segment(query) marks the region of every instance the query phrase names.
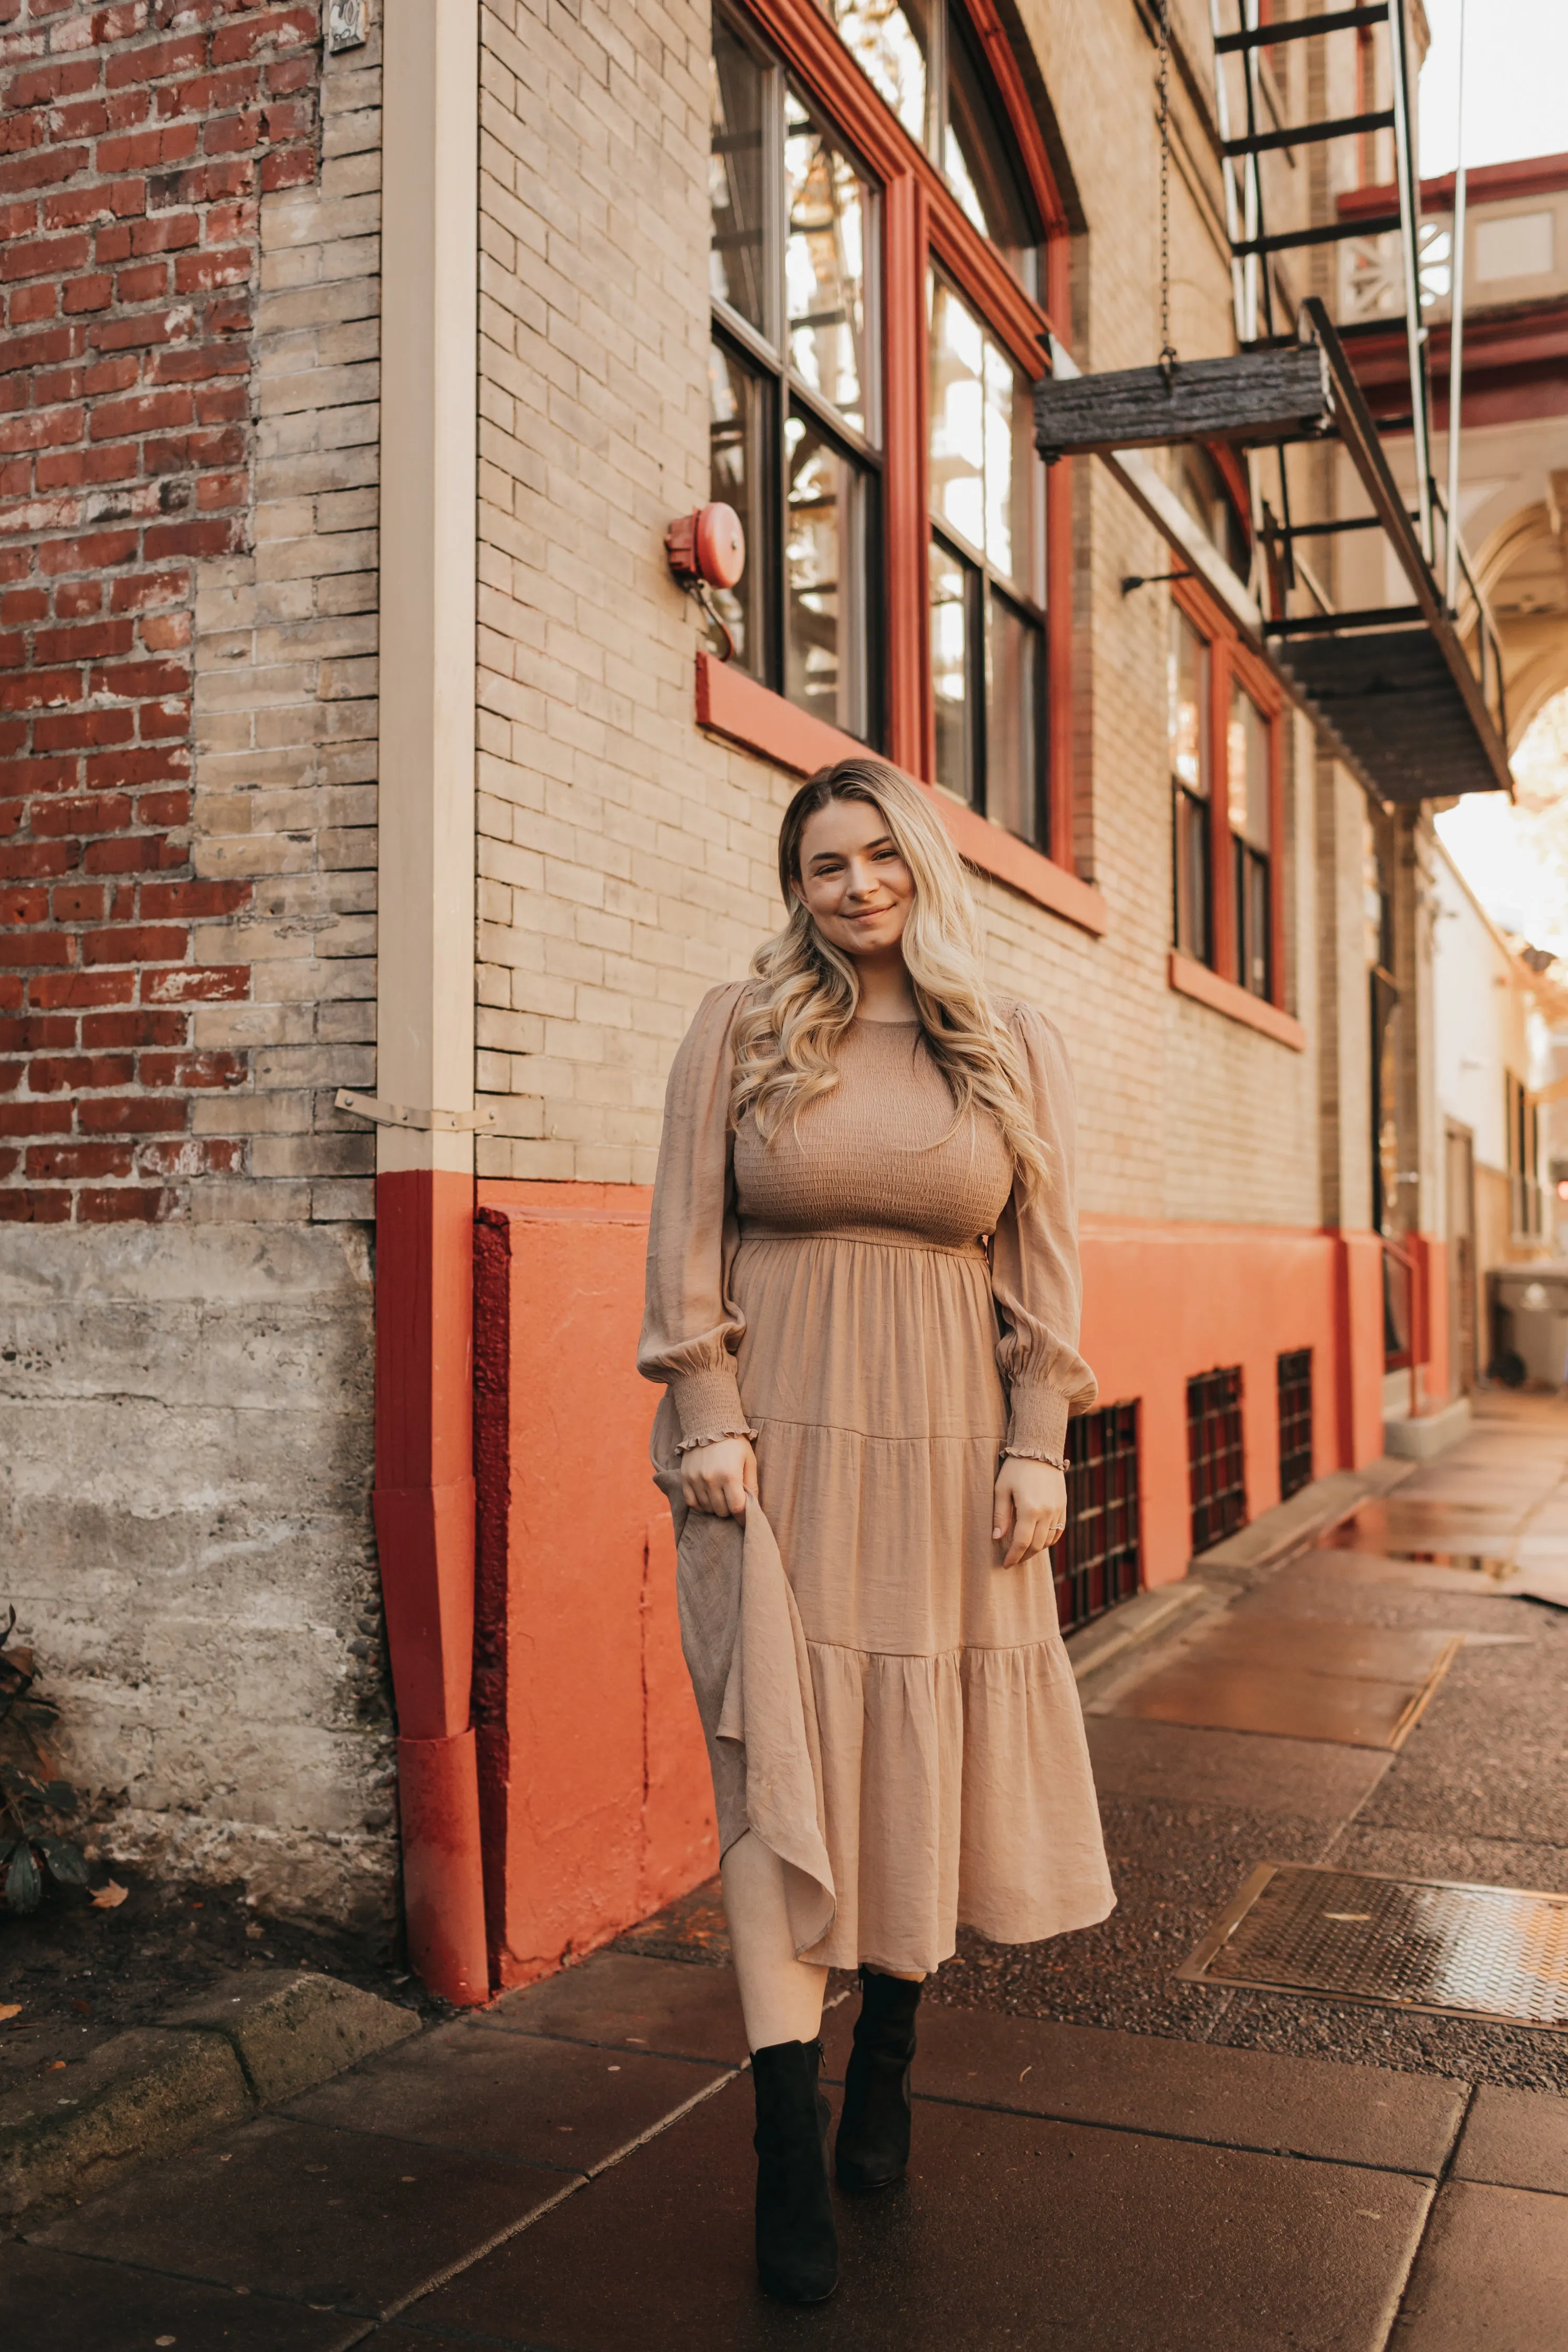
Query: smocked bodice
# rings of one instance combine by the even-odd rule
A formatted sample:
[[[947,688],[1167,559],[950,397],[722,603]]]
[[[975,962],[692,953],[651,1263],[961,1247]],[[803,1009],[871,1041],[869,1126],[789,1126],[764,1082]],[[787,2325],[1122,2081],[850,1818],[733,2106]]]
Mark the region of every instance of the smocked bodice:
[[[993,1232],[1010,1197],[1014,1169],[998,1125],[988,1113],[968,1113],[955,1122],[953,1097],[918,1024],[857,1020],[836,1049],[840,1075],[838,1087],[807,1105],[794,1127],[782,1121],[764,1143],[749,1112],[741,1121],[733,1144],[735,1198],[742,1233],[820,1233],[906,1239],[942,1247],[960,1247]]]

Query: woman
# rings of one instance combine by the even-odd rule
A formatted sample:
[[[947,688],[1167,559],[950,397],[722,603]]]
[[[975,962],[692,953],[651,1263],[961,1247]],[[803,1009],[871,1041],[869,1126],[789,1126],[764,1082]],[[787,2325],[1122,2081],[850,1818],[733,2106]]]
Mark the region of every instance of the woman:
[[[960,1918],[997,1941],[1031,1941],[1101,1920],[1113,1905],[1075,1686],[1059,1633],[1047,1549],[1064,1528],[1066,1422],[1093,1403],[1094,1380],[1079,1356],[1069,1076],[1057,1033],[1032,1008],[987,995],[967,880],[933,807],[897,772],[868,756],[823,771],[795,794],[780,829],[779,874],[789,920],[753,959],[752,979],[707,994],[671,1067],[650,1234],[640,1370],[667,1386],[652,1436],[655,1470],[676,1519],[683,1641],[713,1766],[724,1897],[753,2072],[757,2115],[757,2256],[763,2286],[784,2301],[813,2302],[832,2292],[837,2273],[817,2042],[827,1969],[859,1968],[861,2000],[834,2158],[840,2186],[870,2190],[900,2178],[908,2162],[915,2012],[921,1979],[952,1953]]]

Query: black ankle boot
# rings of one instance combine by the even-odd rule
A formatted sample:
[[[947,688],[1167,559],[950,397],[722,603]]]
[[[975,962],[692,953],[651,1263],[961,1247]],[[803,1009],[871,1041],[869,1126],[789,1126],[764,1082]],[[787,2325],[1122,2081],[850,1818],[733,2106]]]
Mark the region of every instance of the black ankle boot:
[[[838,2277],[837,2246],[827,2175],[826,2139],[831,2112],[817,2085],[823,2048],[815,2042],[787,2042],[752,2053],[757,2120],[753,2143],[759,2158],[756,2196],[756,2254],[761,2283],[768,2293],[783,2302],[811,2305],[832,2294]]]
[[[889,2186],[903,2177],[909,2162],[911,2118],[910,2080],[916,2042],[914,2021],[921,1984],[891,1977],[861,1966],[862,2005],[855,2028],[836,2149],[837,2178],[843,2188],[864,2192]]]

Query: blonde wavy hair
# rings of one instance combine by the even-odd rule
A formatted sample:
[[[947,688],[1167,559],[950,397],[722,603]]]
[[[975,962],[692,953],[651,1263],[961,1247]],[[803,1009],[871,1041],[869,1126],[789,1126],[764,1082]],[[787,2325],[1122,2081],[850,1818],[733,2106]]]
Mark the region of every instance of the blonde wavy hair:
[[[1034,1125],[1027,1073],[1016,1042],[994,1010],[984,979],[979,923],[967,877],[939,816],[918,788],[889,765],[868,754],[820,770],[794,795],[782,822],[778,848],[779,879],[789,917],[785,926],[753,954],[751,984],[735,1022],[731,1117],[737,1122],[747,1108],[765,1141],[840,1083],[833,1049],[857,1014],[861,989],[854,960],[822,936],[800,895],[802,835],[810,818],[836,800],[862,802],[879,812],[916,886],[901,944],[925,1040],[953,1096],[955,1117],[948,1136],[982,1110],[994,1117],[1029,1195],[1047,1182],[1047,1164]]]

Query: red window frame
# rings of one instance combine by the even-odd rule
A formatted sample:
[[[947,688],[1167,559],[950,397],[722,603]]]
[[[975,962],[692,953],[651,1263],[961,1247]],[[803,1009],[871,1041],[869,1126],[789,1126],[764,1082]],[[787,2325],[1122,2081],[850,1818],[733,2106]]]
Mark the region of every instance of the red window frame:
[[[1016,58],[991,0],[963,0],[1042,225],[1045,302],[1036,302],[959,205],[936,164],[884,103],[815,0],[737,0],[737,5],[881,184],[883,340],[883,551],[886,589],[886,751],[891,761],[934,791],[935,750],[930,663],[927,558],[930,541],[927,273],[939,265],[1031,380],[1048,371],[1049,335],[1066,346],[1069,264],[1067,217]],[[1068,460],[1052,468],[1046,524],[1048,856],[971,810],[943,809],[964,856],[1090,930],[1105,929],[1100,894],[1074,877],[1071,695],[1072,478]],[[698,720],[784,764],[798,768],[805,736],[795,706],[752,680],[721,679],[712,656],[699,656]],[[861,748],[811,721],[812,739]]]
[[[1285,869],[1287,859],[1283,780],[1283,696],[1271,672],[1243,641],[1233,621],[1200,582],[1184,577],[1171,583],[1172,601],[1209,648],[1209,720],[1212,760],[1208,834],[1211,961],[1205,965],[1172,946],[1169,976],[1172,987],[1301,1050],[1306,1033],[1286,1008]],[[1270,987],[1267,999],[1245,987],[1238,969],[1234,842],[1229,818],[1228,727],[1232,682],[1247,692],[1265,721],[1268,741]]]

